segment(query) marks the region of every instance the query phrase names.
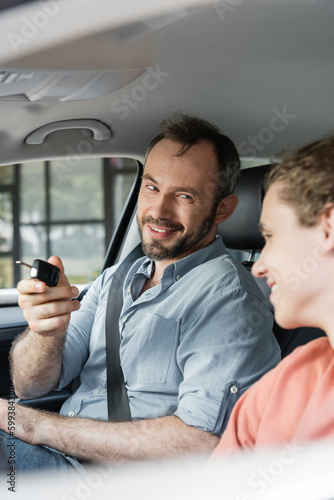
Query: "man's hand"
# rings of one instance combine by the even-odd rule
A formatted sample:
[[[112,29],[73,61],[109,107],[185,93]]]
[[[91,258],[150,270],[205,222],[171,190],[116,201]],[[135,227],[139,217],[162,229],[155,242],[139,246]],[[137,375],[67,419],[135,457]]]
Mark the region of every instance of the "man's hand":
[[[47,287],[45,283],[39,280],[29,279],[22,280],[18,285],[19,294],[19,304],[29,325],[29,329],[14,341],[11,351],[11,371],[16,394],[21,398],[34,398],[43,395],[52,390],[58,385],[61,369],[63,347],[65,342],[66,334],[72,312],[80,309],[80,301],[70,299],[77,296],[79,292],[77,288],[70,285],[64,273],[64,268],[61,261],[58,257],[51,257],[49,261],[60,269],[59,281],[57,287]]]
[[[61,260],[57,257],[53,256],[47,261],[57,266],[60,270],[60,275],[57,287],[47,287],[45,283],[38,280],[26,279],[19,282],[17,288],[20,293],[18,302],[29,325],[30,329],[36,333],[44,335],[56,335],[63,334],[69,325],[71,312],[80,309],[80,303],[72,299],[78,295],[79,291],[75,286],[71,287],[64,273],[64,268]]]
[[[38,431],[40,423],[43,418],[43,413],[33,409],[15,404],[11,399],[10,418],[9,417],[8,401],[0,398],[0,429],[8,433],[9,431],[8,426],[16,431],[12,430],[10,434],[14,437],[26,442],[35,445],[40,443],[36,435]]]

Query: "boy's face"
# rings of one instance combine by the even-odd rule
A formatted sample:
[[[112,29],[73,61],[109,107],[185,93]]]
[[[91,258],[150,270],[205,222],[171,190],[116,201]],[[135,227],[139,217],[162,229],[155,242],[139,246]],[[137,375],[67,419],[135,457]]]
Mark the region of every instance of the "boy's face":
[[[295,328],[301,326],[319,326],[319,314],[324,305],[323,298],[323,290],[326,277],[326,267],[321,245],[322,237],[320,224],[310,227],[302,226],[299,222],[293,207],[281,201],[279,197],[279,192],[282,186],[282,182],[276,182],[270,186],[264,200],[260,222],[260,226],[265,240],[265,245],[258,260],[253,264],[252,273],[258,277],[266,277],[271,290],[270,301],[274,304],[276,322],[285,328]]]

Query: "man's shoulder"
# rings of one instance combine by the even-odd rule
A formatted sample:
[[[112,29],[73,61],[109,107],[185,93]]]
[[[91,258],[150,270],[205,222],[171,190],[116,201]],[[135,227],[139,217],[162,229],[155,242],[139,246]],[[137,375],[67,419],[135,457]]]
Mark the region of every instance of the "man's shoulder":
[[[224,289],[234,288],[243,289],[255,294],[258,295],[259,289],[250,271],[245,268],[242,263],[239,262],[235,259],[227,252],[223,252],[222,254],[200,265],[193,269],[193,273],[201,273],[204,279],[209,281],[218,283],[220,282],[224,284]]]

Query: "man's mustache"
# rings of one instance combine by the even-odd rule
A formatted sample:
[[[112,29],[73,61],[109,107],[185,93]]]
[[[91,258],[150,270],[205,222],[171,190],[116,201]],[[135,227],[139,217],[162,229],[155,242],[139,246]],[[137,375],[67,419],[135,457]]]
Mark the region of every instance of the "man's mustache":
[[[145,224],[154,225],[167,230],[177,230],[182,231],[184,230],[184,226],[182,224],[170,221],[169,220],[168,225],[165,220],[155,219],[152,217],[146,217],[148,218],[143,218],[141,221],[142,224]]]

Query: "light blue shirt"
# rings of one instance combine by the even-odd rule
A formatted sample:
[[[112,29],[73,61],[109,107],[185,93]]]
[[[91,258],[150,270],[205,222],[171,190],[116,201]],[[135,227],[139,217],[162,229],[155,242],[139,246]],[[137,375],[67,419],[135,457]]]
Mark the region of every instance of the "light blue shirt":
[[[273,318],[266,301],[249,272],[227,253],[221,238],[217,237],[212,244],[168,266],[165,270],[160,284],[139,295],[145,282],[151,275],[154,263],[144,257],[134,264],[126,277],[123,288],[124,302],[119,324],[121,338],[120,357],[126,383],[131,413],[134,420],[176,415],[187,424],[220,435],[225,427],[233,405],[244,391],[280,360],[280,350],[272,332]],[[80,310],[72,314],[63,356],[62,373],[59,388],[63,387],[80,374],[80,387],[62,406],[61,414],[108,420],[106,382],[105,331],[106,309],[111,278],[117,265],[105,271],[93,284],[84,299]]]

